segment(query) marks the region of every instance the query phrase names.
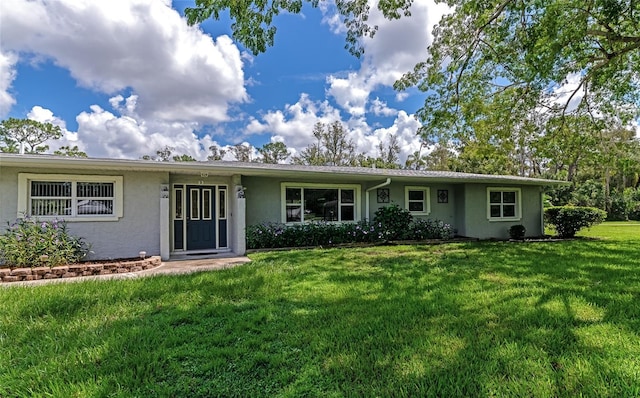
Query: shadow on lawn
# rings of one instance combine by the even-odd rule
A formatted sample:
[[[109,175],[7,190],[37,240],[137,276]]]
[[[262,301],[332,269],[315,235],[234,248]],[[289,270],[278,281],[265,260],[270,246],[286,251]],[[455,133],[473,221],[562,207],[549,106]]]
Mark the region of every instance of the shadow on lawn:
[[[119,395],[200,396],[345,396],[446,396],[511,395],[562,396],[580,395],[629,396],[640,391],[638,329],[640,273],[635,259],[640,258],[640,249],[633,245],[576,241],[556,245],[535,244],[473,243],[433,248],[417,247],[263,253],[250,265],[220,272],[134,281],[112,281],[123,287],[124,295],[111,294],[102,305],[125,306],[136,302],[139,310],[82,328],[59,331],[14,331],[22,340],[45,345],[54,337],[67,342],[62,350],[45,355],[26,373],[27,381],[5,395],[17,395],[31,388],[42,393],[53,391],[27,380],[46,369],[66,368],[57,377],[68,395],[89,389],[94,396]],[[100,283],[66,287],[67,305],[61,295],[52,295],[50,303],[40,306],[36,314],[71,323],[83,317],[77,303],[99,294]],[[55,302],[60,303],[70,311],[56,310]]]

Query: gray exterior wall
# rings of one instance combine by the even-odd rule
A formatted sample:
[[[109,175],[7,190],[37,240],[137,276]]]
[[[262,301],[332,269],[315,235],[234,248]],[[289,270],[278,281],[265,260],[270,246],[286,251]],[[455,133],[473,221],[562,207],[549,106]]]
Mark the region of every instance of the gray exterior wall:
[[[286,182],[334,184],[353,184],[361,186],[361,203],[359,203],[360,219],[366,219],[366,189],[376,186],[379,182],[364,184],[351,180],[344,180],[329,182],[325,180],[310,180],[302,177],[298,179],[292,178],[284,179],[280,178],[250,177],[246,176],[241,179],[245,190],[247,208],[246,217],[247,225],[253,225],[265,222],[280,222],[282,218],[281,211],[282,206],[281,199],[281,183]],[[454,186],[447,184],[422,184],[398,182],[393,182],[389,185],[384,187],[389,189],[390,197],[390,203],[377,203],[377,193],[375,189],[370,192],[370,206],[368,218],[373,219],[376,210],[390,204],[398,204],[401,208],[405,208],[405,186],[430,187],[430,194],[431,214],[417,217],[429,219],[436,219],[452,224],[456,227],[456,199],[454,193]],[[437,193],[438,189],[446,189],[449,193],[449,203],[437,203]]]
[[[281,222],[281,183],[286,182],[302,183],[337,184],[353,184],[361,186],[361,194],[362,201],[358,209],[361,220],[364,209],[364,187],[356,182],[351,180],[330,181],[304,178],[282,178],[258,177],[242,176],[242,185],[246,188],[245,192],[246,202],[246,225],[248,226],[266,222]]]
[[[539,186],[512,186],[502,185],[499,187],[514,188],[521,188],[521,219],[518,221],[489,221],[487,218],[487,188],[494,185],[476,184],[465,184],[464,197],[465,229],[464,233],[459,232],[460,235],[483,239],[497,238],[498,239],[506,239],[510,237],[508,231],[511,226],[520,224],[525,226],[526,230],[526,236],[531,237],[539,236],[543,235],[541,220],[542,214],[541,192]]]
[[[140,251],[144,250],[149,255],[160,255],[160,184],[169,183],[169,175],[165,172],[132,172],[110,171],[104,172],[96,171],[84,172],[76,170],[61,170],[49,171],[41,169],[22,169],[2,167],[0,174],[0,229],[5,230],[8,222],[12,222],[16,219],[18,208],[18,173],[52,174],[91,175],[108,175],[123,176],[123,217],[116,221],[105,221],[93,222],[71,221],[67,223],[69,231],[72,235],[84,238],[91,246],[92,253],[89,258],[98,259],[137,257]]]
[[[455,186],[453,191],[453,195],[456,199],[455,198],[454,220],[455,218],[454,227],[454,233],[458,236],[467,236],[465,221],[466,210],[465,212],[466,202],[465,189],[464,185],[460,184]]]
[[[377,203],[377,190],[375,189],[370,192],[370,208],[369,219],[373,219],[377,210],[382,207],[392,204],[396,204],[404,209],[405,207],[405,188],[409,186],[412,187],[428,187],[430,190],[430,209],[431,211],[429,215],[420,215],[414,217],[419,218],[443,221],[455,227],[456,221],[455,217],[456,211],[456,199],[454,193],[454,185],[446,184],[392,182],[393,183],[383,188],[389,188],[390,198],[390,203]],[[437,194],[439,190],[448,190],[448,203],[438,203]],[[363,203],[365,200],[363,190]],[[370,186],[375,186],[375,183]]]

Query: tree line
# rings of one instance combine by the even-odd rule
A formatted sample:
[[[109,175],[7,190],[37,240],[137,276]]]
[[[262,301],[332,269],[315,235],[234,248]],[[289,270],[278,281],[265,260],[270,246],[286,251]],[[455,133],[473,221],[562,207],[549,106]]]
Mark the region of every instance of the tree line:
[[[548,194],[550,203],[556,205],[572,204],[597,207],[606,210],[612,219],[640,218],[640,141],[633,130],[622,128],[608,128],[574,116],[566,116],[564,120],[537,126],[533,123],[515,133],[508,133],[498,129],[477,129],[473,138],[432,142],[423,141],[421,148],[410,155],[402,165],[399,160],[400,148],[397,136],[391,135],[379,143],[375,157],[359,152],[344,126],[339,120],[328,124],[316,123],[312,130],[314,141],[293,157],[284,142],[270,142],[256,149],[245,143],[237,144],[227,149],[214,145],[209,147],[208,161],[221,161],[229,153],[230,157],[240,162],[285,163],[320,166],[366,167],[464,172],[469,173],[513,175],[569,181],[573,185],[555,189]],[[44,142],[61,138],[62,132],[59,127],[47,123],[9,118],[0,123],[0,152],[44,153],[50,149]],[[165,146],[151,155],[145,155],[141,159],[163,161],[197,161],[189,154],[174,154],[175,148]],[[87,157],[78,147],[61,146],[53,152],[56,156]]]

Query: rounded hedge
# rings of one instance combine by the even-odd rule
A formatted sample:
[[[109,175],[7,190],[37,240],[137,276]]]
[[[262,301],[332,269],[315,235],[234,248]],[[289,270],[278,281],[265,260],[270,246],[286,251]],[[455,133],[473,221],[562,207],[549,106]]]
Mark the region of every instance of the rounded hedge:
[[[598,224],[604,221],[608,214],[603,210],[591,207],[563,206],[551,207],[545,209],[545,221],[553,226],[560,237],[565,238],[572,238],[580,229]]]

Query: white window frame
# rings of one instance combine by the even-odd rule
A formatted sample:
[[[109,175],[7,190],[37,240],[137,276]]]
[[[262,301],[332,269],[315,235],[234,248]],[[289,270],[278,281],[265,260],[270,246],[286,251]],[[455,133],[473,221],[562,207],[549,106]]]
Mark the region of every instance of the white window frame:
[[[219,221],[227,219],[228,207],[228,195],[227,186],[220,185],[218,188],[216,206],[216,213]],[[222,199],[221,196],[225,196]]]
[[[172,211],[174,220],[183,220],[185,216],[185,188],[181,185],[175,185],[173,191],[173,207]],[[179,215],[177,212],[177,208],[179,204],[181,211]],[[178,191],[180,194],[180,200],[178,200]]]
[[[409,211],[413,215],[429,215],[431,210],[430,205],[430,188],[425,186],[405,186],[405,209]],[[422,191],[424,195],[423,206],[423,211],[411,211],[409,206],[410,202],[416,202],[409,199],[409,191]]]
[[[354,210],[354,220],[340,221],[333,221],[333,223],[347,223],[360,221],[361,186],[357,184],[335,184],[313,183],[306,183],[284,182],[281,185],[281,223],[292,224],[304,223],[304,188],[331,189],[338,189],[338,210],[343,206],[341,202],[341,189],[347,189],[354,190],[355,195],[353,204]],[[287,222],[286,217],[287,213],[286,192],[287,188],[299,188],[303,190],[300,206],[302,214],[301,214],[301,222]]]
[[[44,174],[18,173],[18,202],[17,217],[22,218],[30,214],[31,204],[31,182],[36,181],[71,182],[74,188],[72,191],[72,207],[76,206],[78,200],[75,187],[77,182],[102,183],[114,183],[114,190],[113,205],[114,207],[113,214],[107,215],[66,215],[44,216],[37,216],[38,219],[54,219],[56,218],[71,222],[110,221],[116,221],[123,216],[123,176],[91,175],[57,174]]]
[[[505,187],[487,187],[487,200],[486,204],[487,218],[490,221],[520,221],[522,217],[521,192],[521,188]],[[492,204],[490,198],[492,192],[514,192],[516,196],[515,205],[515,211],[513,217],[491,217],[491,206]],[[501,215],[503,212],[502,207],[506,203],[502,203],[498,204],[501,206]],[[496,202],[492,205],[498,205]]]

